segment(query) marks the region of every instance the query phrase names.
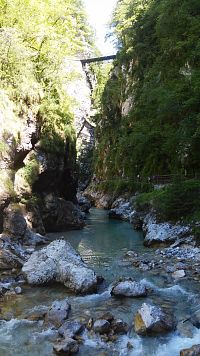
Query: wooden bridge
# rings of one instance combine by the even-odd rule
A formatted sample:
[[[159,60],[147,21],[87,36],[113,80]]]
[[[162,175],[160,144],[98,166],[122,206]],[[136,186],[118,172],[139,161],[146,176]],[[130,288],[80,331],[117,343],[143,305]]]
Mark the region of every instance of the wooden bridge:
[[[116,55],[111,55],[107,56],[97,57],[92,58],[82,59],[80,60],[83,66],[84,65],[90,63],[100,62],[112,60],[116,59]]]

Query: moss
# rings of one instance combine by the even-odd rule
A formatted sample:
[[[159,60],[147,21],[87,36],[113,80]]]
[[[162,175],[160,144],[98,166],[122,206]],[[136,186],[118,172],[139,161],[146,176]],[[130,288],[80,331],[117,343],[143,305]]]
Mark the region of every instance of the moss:
[[[23,174],[24,178],[28,183],[31,187],[36,180],[37,180],[39,172],[39,165],[38,161],[34,158],[30,161],[29,161],[23,169]]]

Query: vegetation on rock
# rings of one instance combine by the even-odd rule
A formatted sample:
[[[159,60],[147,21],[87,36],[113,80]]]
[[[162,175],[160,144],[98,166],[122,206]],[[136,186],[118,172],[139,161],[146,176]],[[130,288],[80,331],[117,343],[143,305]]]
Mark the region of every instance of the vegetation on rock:
[[[122,185],[129,191],[146,190],[145,187],[136,187],[139,176],[141,181],[148,182],[148,178],[157,175],[179,175],[183,177],[197,179],[189,183],[180,184],[183,189],[181,195],[176,185],[163,191],[162,205],[167,217],[175,213],[179,216],[191,213],[200,207],[193,198],[198,193],[200,166],[199,152],[200,142],[200,119],[199,108],[200,86],[200,67],[199,63],[200,49],[200,3],[196,0],[183,0],[179,1],[165,0],[120,0],[117,4],[112,23],[113,31],[117,37],[119,52],[111,76],[107,83],[103,94],[101,115],[97,116],[97,128],[96,135],[98,143],[95,157],[96,173],[99,178],[108,182],[105,188],[109,188],[112,184],[113,176]],[[179,204],[179,200],[186,200],[184,208],[175,209]],[[190,204],[188,200],[188,194],[190,198]]]

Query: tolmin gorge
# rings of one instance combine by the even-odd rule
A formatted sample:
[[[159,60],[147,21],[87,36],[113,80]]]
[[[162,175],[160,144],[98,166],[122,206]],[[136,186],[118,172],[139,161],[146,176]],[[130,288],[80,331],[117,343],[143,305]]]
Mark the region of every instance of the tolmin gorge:
[[[106,55],[98,49],[94,30],[90,24],[84,0],[0,0],[0,356],[39,356],[67,355],[96,356],[200,356],[200,0],[117,0],[111,17],[107,34],[114,40],[115,51]]]

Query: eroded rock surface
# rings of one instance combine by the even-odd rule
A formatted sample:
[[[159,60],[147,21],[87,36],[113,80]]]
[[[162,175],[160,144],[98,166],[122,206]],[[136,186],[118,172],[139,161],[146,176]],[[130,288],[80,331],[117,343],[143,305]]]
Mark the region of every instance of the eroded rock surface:
[[[144,242],[145,246],[151,246],[160,244],[164,244],[167,245],[171,244],[178,239],[182,239],[188,236],[191,232],[189,227],[180,225],[179,224],[173,225],[169,223],[157,223],[155,218],[153,215],[149,214],[144,218],[143,228],[144,234],[145,232],[145,237]]]
[[[147,295],[147,290],[145,287],[145,286],[138,282],[131,280],[123,280],[125,281],[118,282],[112,289],[111,294],[116,296],[123,297],[143,297]]]
[[[149,335],[154,334],[165,333],[170,331],[174,329],[174,321],[172,316],[168,314],[167,314],[159,307],[152,305],[144,303],[143,303],[141,307],[136,314],[134,320],[134,324],[136,333],[142,335]]]
[[[77,293],[87,293],[95,291],[97,286],[97,277],[93,271],[83,262],[80,256],[72,247],[70,244],[63,240],[55,240],[50,244],[46,247],[38,251],[33,253],[29,259],[24,265],[22,270],[25,275],[27,279],[29,284],[36,285],[42,285],[47,283],[56,281],[64,284],[68,288],[73,291]]]

